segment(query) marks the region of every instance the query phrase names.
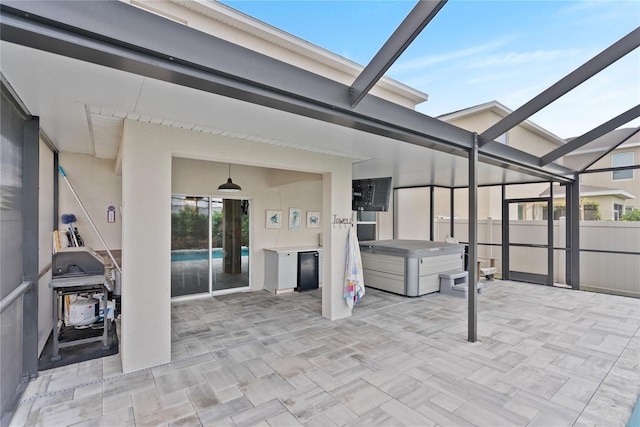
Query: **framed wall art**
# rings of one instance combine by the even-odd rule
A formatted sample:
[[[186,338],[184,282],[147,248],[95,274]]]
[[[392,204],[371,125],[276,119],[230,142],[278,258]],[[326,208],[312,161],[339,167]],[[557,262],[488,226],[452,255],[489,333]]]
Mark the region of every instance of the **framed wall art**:
[[[298,208],[290,208],[289,211],[289,230],[300,230],[301,228],[301,220],[302,210]]]
[[[282,216],[282,211],[278,210],[266,210],[266,228],[281,228]]]
[[[306,224],[307,228],[319,228],[320,226],[320,212],[316,211],[307,211]]]

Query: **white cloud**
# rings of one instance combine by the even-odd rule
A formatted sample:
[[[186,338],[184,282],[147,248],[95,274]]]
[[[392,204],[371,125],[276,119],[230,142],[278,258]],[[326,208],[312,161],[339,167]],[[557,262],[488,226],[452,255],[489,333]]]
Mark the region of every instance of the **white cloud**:
[[[613,118],[640,103],[640,52],[633,52],[624,58],[616,62],[541,111],[534,117],[540,125],[564,137],[577,136]],[[639,119],[625,125],[625,127],[638,126]]]
[[[400,61],[392,68],[393,72],[399,73],[420,71],[422,69],[433,66],[433,65],[474,56],[499,48],[507,44],[513,37],[507,37],[498,39],[485,44],[440,54],[436,55],[427,55],[408,61]]]
[[[574,57],[580,55],[583,51],[579,49],[559,49],[557,50],[538,50],[530,52],[523,52],[519,53],[513,52],[506,52],[474,59],[467,65],[471,68],[483,68],[490,67],[492,68],[510,66],[523,65],[533,63],[537,65],[557,60],[561,58]]]
[[[582,27],[588,25],[602,24],[607,22],[618,23],[622,20],[636,19],[640,14],[640,3],[636,0],[590,0],[572,3],[556,12],[556,19],[560,19],[570,26]]]

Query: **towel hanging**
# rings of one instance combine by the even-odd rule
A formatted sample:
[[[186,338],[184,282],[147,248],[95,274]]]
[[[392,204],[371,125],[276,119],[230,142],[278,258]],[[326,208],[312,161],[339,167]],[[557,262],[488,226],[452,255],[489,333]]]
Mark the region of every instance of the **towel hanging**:
[[[344,287],[343,297],[350,309],[365,295],[365,290],[361,257],[358,239],[355,227],[352,225],[349,229],[346,252]]]

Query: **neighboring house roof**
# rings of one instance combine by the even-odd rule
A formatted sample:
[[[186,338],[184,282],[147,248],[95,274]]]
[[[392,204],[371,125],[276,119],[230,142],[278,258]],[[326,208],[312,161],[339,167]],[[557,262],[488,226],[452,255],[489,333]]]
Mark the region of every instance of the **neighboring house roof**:
[[[580,196],[586,197],[607,196],[615,196],[624,199],[635,199],[634,195],[624,190],[584,185],[580,185]],[[566,198],[566,188],[563,186],[554,186],[554,198]],[[549,196],[549,189],[545,189],[539,196]]]
[[[353,76],[354,80],[362,71],[364,67],[357,63],[307,41],[216,1],[202,0],[168,0],[171,2],[210,18],[269,42],[302,56]],[[385,76],[376,84],[383,88],[411,100],[416,104],[428,101],[428,94]],[[139,1],[134,5],[140,5]]]
[[[610,132],[600,137],[595,139],[579,149],[578,149],[566,155],[568,156],[607,151],[619,141],[632,132],[636,131],[636,128],[621,128]],[[629,139],[615,149],[628,148],[640,146],[640,132],[637,132],[629,138]],[[566,139],[570,141],[576,138],[574,137]]]
[[[490,111],[502,117],[505,117],[514,111],[499,102],[494,100],[489,102],[466,108],[452,112],[440,115],[435,118],[446,121],[454,120],[477,114],[486,111]],[[559,146],[565,144],[566,141],[562,138],[545,129],[529,120],[526,120],[519,125],[526,129],[544,138],[545,138]]]

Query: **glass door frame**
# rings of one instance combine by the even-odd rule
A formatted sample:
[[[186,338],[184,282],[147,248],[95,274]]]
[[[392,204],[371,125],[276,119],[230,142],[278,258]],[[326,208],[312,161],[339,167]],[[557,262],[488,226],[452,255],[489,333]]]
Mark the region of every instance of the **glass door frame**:
[[[249,197],[235,196],[216,194],[202,195],[204,194],[194,194],[172,193],[170,197],[200,197],[208,199],[208,210],[209,214],[208,223],[208,266],[209,278],[208,291],[193,294],[171,297],[171,301],[182,301],[212,296],[222,295],[239,292],[244,292],[251,289],[251,277],[253,258],[251,255],[251,251],[253,244],[253,198]],[[249,240],[248,249],[249,255],[248,266],[249,270],[247,286],[218,290],[213,290],[212,250],[213,251],[212,245],[213,241],[212,236],[213,229],[212,225],[213,205],[213,199],[223,199],[246,200],[249,202]]]
[[[554,268],[553,225],[553,202],[552,197],[539,197],[535,198],[524,198],[504,199],[502,209],[502,259],[503,279],[544,285],[553,286]],[[547,244],[511,243],[509,228],[511,220],[509,208],[511,204],[529,203],[547,203]],[[518,247],[547,249],[547,275],[541,274],[517,271],[510,270],[510,247]]]

